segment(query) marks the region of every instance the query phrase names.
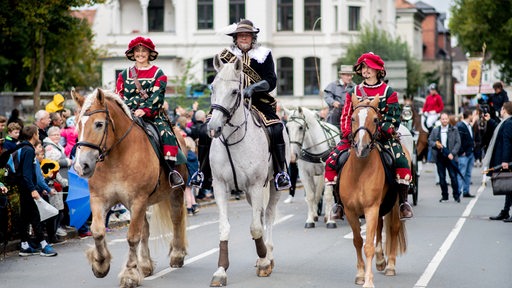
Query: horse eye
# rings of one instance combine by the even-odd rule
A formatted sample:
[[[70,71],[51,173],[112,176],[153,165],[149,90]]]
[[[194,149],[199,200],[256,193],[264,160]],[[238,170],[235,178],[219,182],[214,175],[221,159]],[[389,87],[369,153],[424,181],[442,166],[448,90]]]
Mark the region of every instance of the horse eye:
[[[351,121],[354,122],[355,122],[355,118],[353,117],[351,117]]]
[[[232,94],[233,96],[237,96],[239,92],[239,90],[237,89],[233,90],[232,89]]]
[[[374,118],[373,121],[374,123],[378,123],[378,118]]]
[[[104,124],[102,121],[97,121],[99,122],[95,122],[95,128],[98,129],[102,128]]]
[[[304,129],[301,125],[299,128],[299,130],[303,130]]]

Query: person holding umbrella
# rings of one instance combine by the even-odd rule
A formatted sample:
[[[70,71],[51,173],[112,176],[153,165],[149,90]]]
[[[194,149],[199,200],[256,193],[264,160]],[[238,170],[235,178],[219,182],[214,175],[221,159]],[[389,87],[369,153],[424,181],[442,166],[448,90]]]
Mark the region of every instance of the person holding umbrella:
[[[433,129],[429,137],[429,145],[432,149],[432,158],[436,164],[442,196],[439,202],[448,202],[448,185],[446,179],[446,171],[448,171],[453,191],[453,197],[456,202],[460,203],[460,193],[458,183],[457,174],[460,174],[457,163],[458,157],[457,157],[461,144],[460,135],[457,128],[449,124],[449,117],[447,113],[442,113],[440,117],[441,125]]]

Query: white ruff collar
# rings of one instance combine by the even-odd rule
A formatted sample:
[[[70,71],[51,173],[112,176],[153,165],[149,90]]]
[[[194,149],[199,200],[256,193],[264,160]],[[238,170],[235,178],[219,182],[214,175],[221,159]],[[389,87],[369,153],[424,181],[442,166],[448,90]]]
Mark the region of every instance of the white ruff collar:
[[[260,64],[264,63],[267,57],[271,51],[270,49],[265,47],[259,46],[258,48],[252,49],[248,51],[248,55],[251,59],[255,59]],[[242,51],[237,47],[231,47],[231,52],[235,54],[237,56],[241,58],[242,56]]]

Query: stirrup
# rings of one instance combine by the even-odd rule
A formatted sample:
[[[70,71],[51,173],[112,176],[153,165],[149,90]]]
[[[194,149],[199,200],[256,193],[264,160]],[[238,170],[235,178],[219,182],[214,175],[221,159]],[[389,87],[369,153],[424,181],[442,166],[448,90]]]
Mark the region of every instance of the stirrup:
[[[278,191],[288,189],[291,187],[291,182],[289,176],[286,172],[281,172],[277,173],[274,180],[276,189]],[[284,179],[288,181],[288,185],[283,186],[279,186],[278,181],[278,179],[282,176],[286,178]]]
[[[172,189],[173,188],[174,188],[184,185],[184,181],[182,176],[175,170],[172,170],[168,175],[168,181]],[[177,182],[178,183],[173,183],[172,178],[175,174],[176,175],[180,178],[179,179]]]
[[[201,188],[204,180],[204,175],[202,171],[196,171],[191,177],[190,183],[192,187],[193,186],[199,188]]]

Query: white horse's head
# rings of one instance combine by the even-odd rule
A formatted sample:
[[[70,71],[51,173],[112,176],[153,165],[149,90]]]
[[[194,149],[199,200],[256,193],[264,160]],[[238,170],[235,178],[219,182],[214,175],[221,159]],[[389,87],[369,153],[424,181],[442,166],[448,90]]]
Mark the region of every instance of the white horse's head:
[[[234,63],[223,63],[218,54],[214,58],[214,67],[217,72],[217,74],[212,84],[212,94],[211,98],[212,116],[208,124],[208,135],[213,138],[219,137],[225,124],[229,122],[238,108],[243,107],[241,103],[242,99],[240,81],[241,80],[242,64],[241,60],[237,58]]]
[[[308,129],[308,125],[306,117],[304,113],[304,109],[302,107],[298,107],[298,109],[296,110],[289,111],[288,118],[286,125],[288,132],[290,141],[290,145],[292,157],[292,159],[298,159],[301,149],[304,144],[304,140],[306,135],[306,130]]]

